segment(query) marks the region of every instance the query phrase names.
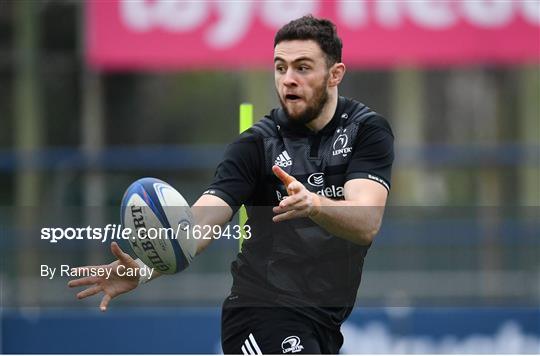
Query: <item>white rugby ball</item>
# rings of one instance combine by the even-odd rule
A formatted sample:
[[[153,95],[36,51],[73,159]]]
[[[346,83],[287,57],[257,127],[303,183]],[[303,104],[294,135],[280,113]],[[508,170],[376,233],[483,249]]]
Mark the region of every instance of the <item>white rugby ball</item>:
[[[193,217],[190,207],[182,195],[171,186],[165,182],[155,178],[142,178],[130,185],[123,196],[121,207],[121,217],[122,227],[131,229],[130,244],[135,254],[148,266],[157,269],[160,273],[169,274],[177,273],[187,268],[195,255],[196,249],[196,239],[188,239],[187,230],[193,224]]]

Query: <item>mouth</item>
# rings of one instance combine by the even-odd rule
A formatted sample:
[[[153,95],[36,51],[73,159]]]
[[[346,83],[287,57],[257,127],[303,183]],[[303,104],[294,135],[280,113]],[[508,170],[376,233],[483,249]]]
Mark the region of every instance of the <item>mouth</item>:
[[[302,99],[301,98],[301,97],[297,95],[293,94],[286,94],[285,96],[285,100],[289,102],[296,102]]]

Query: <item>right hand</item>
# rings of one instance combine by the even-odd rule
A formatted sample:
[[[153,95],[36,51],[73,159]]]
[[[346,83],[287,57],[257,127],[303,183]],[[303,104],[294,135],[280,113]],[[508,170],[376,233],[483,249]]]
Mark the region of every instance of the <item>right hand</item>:
[[[102,268],[111,269],[110,278],[95,276],[84,277],[72,280],[67,283],[69,287],[89,286],[75,296],[79,299],[83,299],[90,296],[103,292],[103,297],[100,304],[101,311],[106,311],[109,301],[119,295],[128,292],[134,289],[138,286],[139,280],[138,274],[130,277],[126,276],[119,276],[116,272],[118,266],[123,265],[128,268],[133,268],[138,271],[139,266],[135,260],[128,254],[122,251],[117,242],[111,242],[111,252],[119,259],[107,265],[78,267],[75,269],[80,270],[90,268]]]

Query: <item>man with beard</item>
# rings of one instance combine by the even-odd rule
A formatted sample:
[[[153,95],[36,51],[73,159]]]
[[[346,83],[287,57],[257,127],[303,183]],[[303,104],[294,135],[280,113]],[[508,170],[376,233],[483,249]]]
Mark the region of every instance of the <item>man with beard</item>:
[[[340,326],[350,313],[355,301],[365,255],[380,227],[390,185],[390,176],[393,159],[393,134],[386,120],[361,103],[338,95],[338,87],[345,73],[345,66],[341,61],[342,44],[332,23],[327,20],[306,16],[287,24],[276,33],[274,44],[275,86],[282,107],[273,110],[230,145],[216,171],[214,180],[192,208],[197,225],[225,225],[243,203],[247,208],[252,238],[244,242],[241,251],[232,265],[233,284],[230,295],[224,302],[222,316],[222,346],[225,353],[245,354],[278,353],[338,353],[343,341]],[[82,279],[71,281],[69,286],[92,285],[78,294],[79,299],[104,291],[101,307],[104,311],[111,299],[136,287],[139,280],[114,276],[110,280]],[[109,266],[123,264],[134,267],[138,264],[113,243],[111,249],[118,259]],[[212,240],[200,240],[197,253],[201,253]]]

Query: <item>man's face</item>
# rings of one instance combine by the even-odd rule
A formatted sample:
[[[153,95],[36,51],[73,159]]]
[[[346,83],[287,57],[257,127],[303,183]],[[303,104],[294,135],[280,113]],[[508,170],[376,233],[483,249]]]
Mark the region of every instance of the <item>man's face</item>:
[[[282,106],[290,119],[303,124],[310,122],[320,114],[328,99],[327,91],[329,72],[325,56],[317,43],[312,40],[294,40],[292,41],[283,41],[276,45],[274,52],[274,68],[276,89]]]

